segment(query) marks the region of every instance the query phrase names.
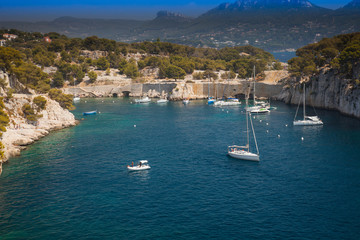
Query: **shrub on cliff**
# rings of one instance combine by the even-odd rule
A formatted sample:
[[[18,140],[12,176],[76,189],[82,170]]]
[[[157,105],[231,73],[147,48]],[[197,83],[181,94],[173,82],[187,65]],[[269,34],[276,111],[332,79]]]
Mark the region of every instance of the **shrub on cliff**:
[[[5,156],[4,155],[4,150],[3,152],[4,146],[1,141],[0,143],[0,160],[3,160]]]
[[[221,74],[221,79],[234,79],[236,78],[236,74],[232,71],[231,71]]]
[[[103,57],[99,58],[96,62],[96,64],[97,68],[101,70],[105,70],[110,67],[110,63],[108,61],[105,57]]]
[[[194,80],[202,80],[204,78],[203,73],[199,72],[197,73],[193,73],[192,75]]]
[[[29,123],[36,124],[37,121],[40,116],[41,118],[41,116],[36,114],[34,109],[32,108],[30,104],[26,103],[22,106],[22,111],[24,115],[25,119],[26,118]]]
[[[12,68],[15,66],[19,66],[22,62],[22,57],[20,52],[12,48],[8,47],[0,47],[0,69],[4,71],[5,72],[11,72]]]
[[[33,99],[33,103],[37,106],[38,110],[44,110],[46,107],[47,100],[43,97],[42,96],[38,96]]]
[[[165,68],[165,77],[169,78],[180,79],[184,79],[186,75],[186,72],[181,68],[173,65],[169,65],[169,66]]]
[[[61,90],[57,89],[51,89],[48,94],[50,98],[58,102],[62,108],[64,108],[70,110],[74,110],[75,108],[72,103],[73,103],[73,95],[69,94],[63,94]]]
[[[13,67],[13,72],[16,76],[18,80],[26,86],[32,89],[34,89],[42,93],[46,93],[50,88],[50,79],[49,79],[47,74],[45,73],[38,67],[33,64],[23,62],[25,63],[23,63],[17,67]]]
[[[97,78],[97,74],[93,71],[90,71],[88,74],[89,79],[90,83],[94,83],[95,82]]]
[[[138,67],[137,66],[135,62],[129,62],[124,70],[124,74],[128,77],[134,79],[138,77],[139,75]]]
[[[3,99],[4,98],[0,97],[0,137],[2,136],[2,132],[5,132],[6,130],[6,128],[5,128],[8,124],[10,120],[9,121],[9,116],[7,114],[4,110],[5,104],[4,106]]]

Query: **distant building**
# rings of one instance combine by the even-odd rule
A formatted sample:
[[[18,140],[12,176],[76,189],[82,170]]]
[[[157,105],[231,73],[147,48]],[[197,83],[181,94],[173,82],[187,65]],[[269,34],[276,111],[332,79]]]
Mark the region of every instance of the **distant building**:
[[[0,46],[5,46],[6,40],[2,39],[0,41]]]
[[[17,38],[18,36],[13,34],[5,33],[3,34],[3,38],[4,38],[8,40],[12,40]]]
[[[52,41],[50,37],[46,36],[45,38],[44,36],[44,41],[50,43],[52,42],[50,41]]]

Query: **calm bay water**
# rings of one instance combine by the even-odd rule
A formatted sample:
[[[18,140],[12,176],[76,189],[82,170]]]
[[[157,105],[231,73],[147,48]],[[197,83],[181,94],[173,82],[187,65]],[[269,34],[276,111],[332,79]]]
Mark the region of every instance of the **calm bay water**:
[[[154,103],[142,105],[131,103],[132,99],[88,99],[77,104],[76,117],[85,119],[78,126],[53,133],[31,146],[18,157],[12,159],[4,167],[4,171],[0,179],[0,239],[98,239],[102,238],[111,239],[360,239],[360,121],[330,111],[316,110],[325,125],[318,127],[292,127],[292,121],[297,108],[281,103],[273,103],[278,108],[267,115],[255,116],[254,122],[261,158],[259,163],[231,159],[225,155],[229,144],[244,144],[245,116],[241,108],[220,108],[206,105],[205,101],[193,101],[186,107],[180,102],[173,102],[161,106]],[[127,172],[126,165],[146,158],[152,167],[149,171],[137,172]],[[81,112],[95,110],[102,112],[98,115],[82,117]]]

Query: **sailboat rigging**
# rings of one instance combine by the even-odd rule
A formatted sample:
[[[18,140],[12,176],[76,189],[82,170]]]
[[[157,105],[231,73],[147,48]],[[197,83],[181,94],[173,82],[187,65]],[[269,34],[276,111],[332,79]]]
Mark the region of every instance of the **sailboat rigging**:
[[[293,125],[296,126],[304,126],[319,125],[323,125],[323,123],[318,116],[306,116],[306,112],[305,95],[305,84],[304,82],[303,89],[303,95],[302,100],[303,98],[303,120],[295,120],[297,116],[298,110],[300,105],[301,99],[300,99],[296,113],[294,118]]]
[[[254,64],[253,73],[253,80],[254,84],[253,91],[253,102],[254,106],[250,107],[247,107],[246,110],[251,112],[252,113],[266,113],[270,112],[269,107],[268,105],[263,102],[258,102],[256,101],[255,90],[256,86],[255,75],[255,66]]]
[[[165,98],[161,98],[160,81],[159,83],[159,93],[160,99],[156,101],[158,102],[156,103],[167,103],[169,100],[164,97]]]
[[[245,110],[246,114],[246,124],[247,142],[245,146],[241,146],[235,145],[228,146],[228,155],[234,158],[239,159],[253,161],[260,161],[259,155],[259,151],[256,138],[251,116],[251,112]],[[252,134],[254,139],[254,141],[256,148],[256,153],[251,152],[250,149],[250,141],[249,126],[249,122],[250,122]],[[248,98],[249,92],[246,98],[246,106],[248,106]]]

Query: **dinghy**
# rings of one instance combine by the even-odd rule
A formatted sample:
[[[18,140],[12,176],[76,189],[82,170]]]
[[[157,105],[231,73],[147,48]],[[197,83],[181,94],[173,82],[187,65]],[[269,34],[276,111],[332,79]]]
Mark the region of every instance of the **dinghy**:
[[[130,166],[130,165],[127,166],[128,170],[133,171],[137,171],[150,169],[151,168],[148,164],[148,161],[146,160],[140,160],[138,165],[134,166]]]
[[[96,115],[97,111],[95,110],[96,111],[83,112],[84,117],[86,115]]]

